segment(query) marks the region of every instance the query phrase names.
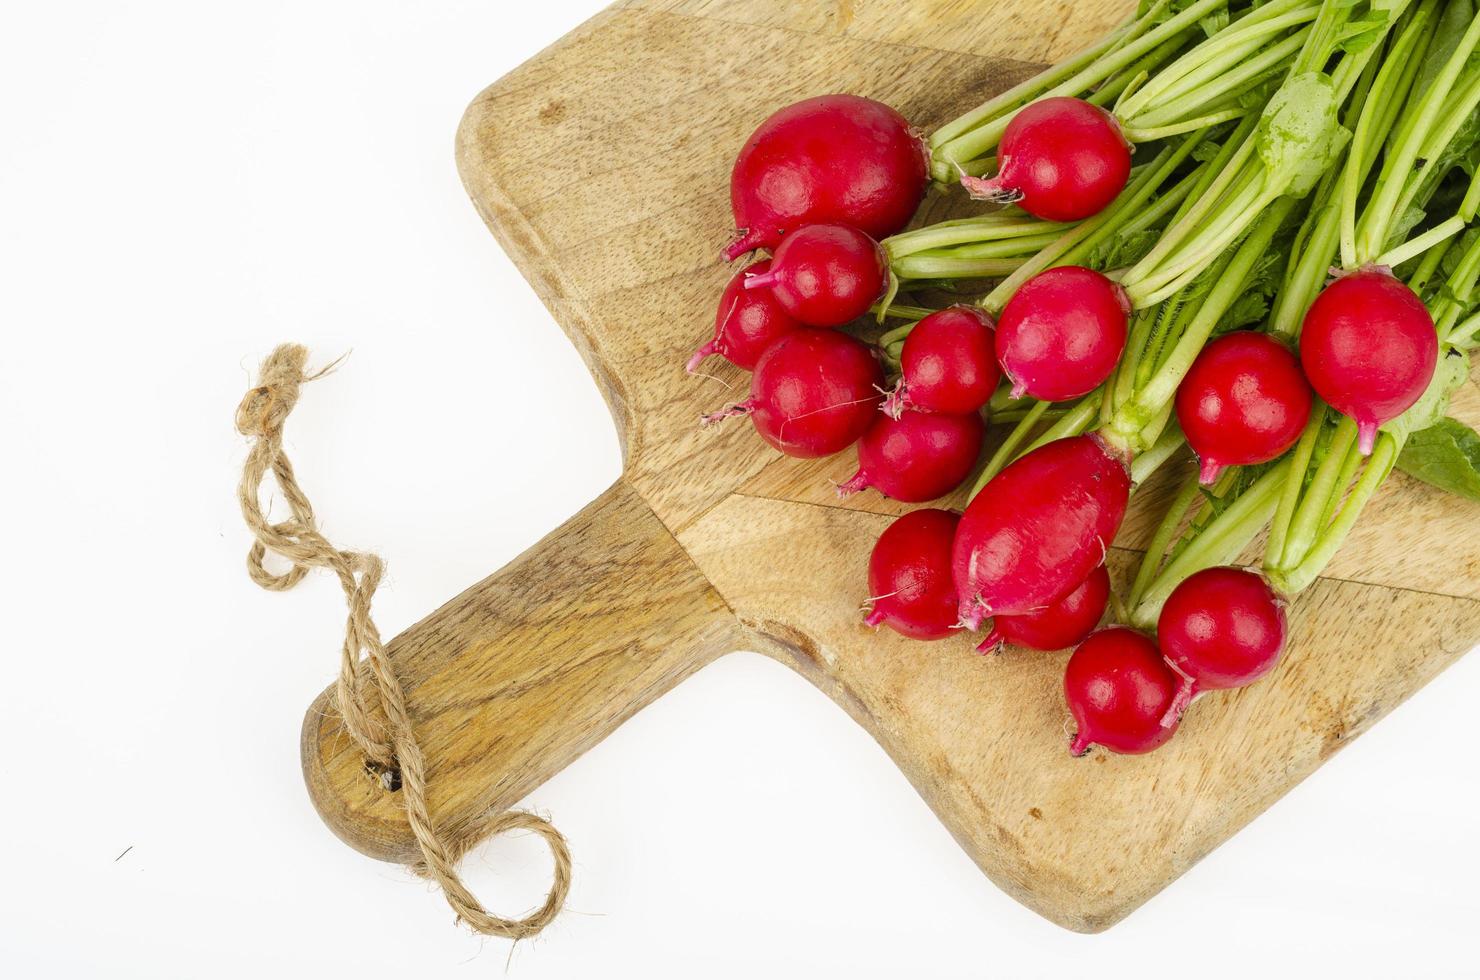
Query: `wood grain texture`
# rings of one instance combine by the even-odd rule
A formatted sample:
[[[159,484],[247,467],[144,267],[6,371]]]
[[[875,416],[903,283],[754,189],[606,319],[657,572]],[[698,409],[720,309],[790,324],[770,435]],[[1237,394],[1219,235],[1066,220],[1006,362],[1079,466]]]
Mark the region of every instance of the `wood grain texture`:
[[[717,258],[730,230],[726,182],[735,147],[774,106],[839,89],[885,99],[927,129],[1031,72],[1029,61],[1060,57],[1090,42],[1134,6],[1126,0],[910,0],[628,0],[611,8],[476,97],[456,137],[459,168],[474,204],[586,359],[616,418],[627,467],[622,481],[559,532],[392,643],[432,770],[433,814],[458,838],[476,839],[483,816],[518,799],[686,674],[732,648],[760,649],[792,665],[872,732],[988,876],[1025,904],[1067,927],[1093,932],[1117,921],[1205,855],[1480,639],[1480,544],[1474,507],[1398,476],[1390,481],[1326,577],[1293,608],[1290,655],[1273,676],[1250,690],[1202,700],[1172,745],[1148,757],[1070,759],[1060,684],[1065,654],[976,657],[967,638],[924,646],[863,628],[859,617],[869,545],[901,506],[865,493],[840,504],[832,490],[855,466],[852,454],[808,463],[777,457],[742,422],[700,432],[696,417],[742,395],[746,377],[726,366],[706,378],[684,376],[681,363],[709,331],[715,299],[732,271]],[[305,771],[318,809],[345,840],[380,858],[405,859],[412,845],[394,798],[367,781],[321,697],[304,724]],[[1165,472],[1139,491],[1111,564],[1123,579],[1176,473]],[[1455,402],[1458,415],[1480,422],[1480,389],[1471,384]]]
[[[640,497],[621,480],[577,516],[510,564],[395,638],[387,647],[404,684],[415,730],[427,759],[430,811],[449,840],[479,839],[481,822],[513,804],[695,669],[744,642],[731,612]],[[324,820],[346,842],[372,857],[403,862],[415,859],[416,848],[395,793],[384,791],[343,729],[327,690],[305,716],[302,743],[310,795]]]

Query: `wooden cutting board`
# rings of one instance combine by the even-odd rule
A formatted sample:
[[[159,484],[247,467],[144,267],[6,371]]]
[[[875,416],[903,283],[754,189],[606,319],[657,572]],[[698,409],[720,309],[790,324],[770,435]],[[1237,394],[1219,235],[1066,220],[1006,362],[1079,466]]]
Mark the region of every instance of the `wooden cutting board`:
[[[448,834],[473,840],[487,815],[510,806],[694,670],[735,649],[764,650],[822,688],[880,742],[987,875],[1028,907],[1075,931],[1106,929],[1180,875],[1480,639],[1480,511],[1400,476],[1393,478],[1339,558],[1293,609],[1290,651],[1274,675],[1251,689],[1200,701],[1171,745],[1147,757],[1070,756],[1060,682],[1066,654],[975,655],[968,637],[921,645],[863,627],[860,612],[870,545],[901,507],[868,493],[840,504],[831,486],[852,473],[853,453],[809,464],[778,457],[741,421],[701,432],[698,415],[742,396],[746,377],[712,359],[713,379],[684,375],[684,359],[710,331],[716,297],[733,271],[717,257],[731,230],[726,184],[733,154],[758,122],[785,102],[836,90],[881,98],[927,129],[1095,38],[1133,7],[1131,0],[818,0],[633,0],[613,6],[476,97],[457,134],[457,161],[473,203],[581,352],[609,403],[624,447],[625,475],[603,495],[515,562],[444,606],[391,643],[430,766],[432,814]],[[379,789],[339,727],[326,692],[306,714],[304,766],[313,801],[332,829],[355,848],[384,860],[408,860],[415,849],[395,794]],[[1142,489],[1111,562],[1121,582],[1170,485],[1164,477]],[[1480,421],[1480,393],[1472,383],[1459,398],[1458,413]]]

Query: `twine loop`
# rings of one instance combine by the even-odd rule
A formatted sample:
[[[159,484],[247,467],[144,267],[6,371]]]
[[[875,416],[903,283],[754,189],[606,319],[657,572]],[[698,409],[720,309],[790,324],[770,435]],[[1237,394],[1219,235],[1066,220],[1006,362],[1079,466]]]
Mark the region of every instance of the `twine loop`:
[[[300,345],[281,345],[261,364],[258,384],[246,393],[236,412],[236,429],[253,440],[239,487],[239,501],[244,518],[254,537],[247,561],[249,576],[261,587],[275,592],[293,588],[312,568],[326,568],[337,576],[349,608],[334,699],[348,733],[377,771],[383,789],[401,791],[409,824],[422,856],[411,870],[436,882],[459,919],[479,933],[516,940],[536,935],[560,913],[570,886],[571,860],[566,840],[547,819],[524,811],[504,811],[483,822],[479,839],[519,829],[532,832],[543,838],[554,858],[554,878],[543,905],[520,920],[490,914],[463,883],[455,867],[477,839],[450,841],[439,833],[428,810],[426,764],[406,706],[404,691],[371,615],[371,602],[385,570],[377,555],[336,549],[318,530],[312,506],[298,483],[283,446],[283,427],[298,400],[302,385],[332,372],[338,361],[311,375],[304,374],[309,352]],[[277,523],[269,520],[260,504],[260,491],[270,472],[285,499],[291,516]],[[263,563],[269,551],[287,559],[291,567],[283,573],[270,572]],[[373,685],[367,685],[359,669],[362,655],[369,665]],[[378,705],[386,720],[383,724],[376,719],[372,706]]]

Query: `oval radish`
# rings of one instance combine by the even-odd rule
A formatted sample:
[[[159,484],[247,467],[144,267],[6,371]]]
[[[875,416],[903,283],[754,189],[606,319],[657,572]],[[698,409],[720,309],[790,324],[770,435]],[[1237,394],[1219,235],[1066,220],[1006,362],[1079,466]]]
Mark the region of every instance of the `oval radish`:
[[[897,419],[906,409],[957,414],[976,412],[990,400],[1000,381],[1001,374],[995,351],[994,325],[990,316],[978,306],[958,305],[931,314],[917,323],[906,338],[900,354],[901,381],[885,402],[884,410]]]
[[[1306,375],[1316,392],[1329,404],[1358,423],[1360,452],[1370,454],[1380,426],[1402,414],[1422,396],[1434,374],[1438,356],[1437,334],[1430,313],[1414,292],[1383,269],[1369,268],[1341,277],[1324,289],[1306,313],[1300,337],[1300,359]]]
[[[788,234],[777,248],[767,272],[746,276],[744,286],[749,292],[769,288],[778,303],[798,321],[814,327],[837,327],[863,315],[884,292],[889,271],[885,251],[870,237],[850,227],[839,225],[810,225]]]
[[[959,517],[955,513],[937,509],[920,509],[905,515],[890,525],[879,538],[870,556],[869,579],[872,608],[865,621],[870,626],[886,625],[901,635],[922,640],[940,639],[954,633],[956,620],[956,599],[950,573],[950,551]]]
[[[989,482],[968,505],[958,528],[953,555],[953,572],[958,594],[962,624],[974,630],[988,616],[1029,614],[1046,608],[1066,595],[1102,563],[1124,517],[1131,486],[1129,467],[1094,435],[1055,440],[1017,459]]]
[[[1240,330],[1211,341],[1199,354],[1176,392],[1175,407],[1180,427],[1200,461],[1200,483],[1212,484],[1227,465],[1258,465],[1281,456],[1298,441],[1308,421],[1314,398],[1296,357],[1281,343],[1268,335]]]
[[[693,373],[704,358],[716,353],[743,370],[753,370],[761,355],[779,337],[803,325],[782,307],[773,294],[764,290],[749,291],[743,287],[746,276],[764,274],[770,269],[770,260],[764,260],[753,264],[732,277],[723,292],[717,312],[713,339],[700,348],[687,364],[687,372]]]
[[[700,420],[706,426],[727,417],[748,414],[761,437],[778,450],[793,457],[814,458],[838,452],[855,442],[876,418],[883,373],[870,347],[855,339],[835,331],[801,328],[782,336],[762,355],[751,378],[750,399]]]
[[[830,95],[805,100],[779,110],[760,125],[741,149],[731,175],[731,205],[739,233],[724,254],[732,260],[750,250],[775,247],[784,235],[807,224],[842,222],[881,240],[904,229],[919,206],[928,183],[928,150],[923,140],[897,112],[880,102],[852,95]]]
[[[1110,593],[1110,579],[1107,569],[1102,565],[1066,596],[1041,611],[1015,616],[1001,615],[994,617],[992,630],[977,650],[983,653],[995,652],[1004,642],[1031,649],[1045,651],[1065,649],[1076,646],[1094,630],[1103,616]]]
[[[858,442],[859,469],[854,477],[838,487],[839,496],[846,496],[872,487],[888,497],[905,502],[921,502],[937,498],[953,490],[968,476],[978,459],[986,427],[979,414],[951,415],[910,412],[898,419],[880,414]]]
[[[1034,216],[1051,221],[1078,221],[1098,213],[1114,200],[1127,183],[1131,169],[1131,149],[1113,115],[1081,99],[1054,97],[1031,103],[1018,112],[1004,130],[998,149],[999,171],[992,179],[963,176],[961,182],[973,199],[1016,204]]]
[[[1092,269],[1074,266],[1049,269],[1025,282],[1006,304],[998,321],[995,340],[997,356],[1005,374],[1013,383],[1013,397],[1030,396],[1043,401],[1062,401],[1082,397],[1103,383],[1114,369],[1126,345],[1129,301],[1122,287]]]
[[[1177,695],[1162,723],[1173,724],[1199,692],[1244,687],[1268,673],[1277,663],[1286,641],[1287,625],[1283,601],[1261,575],[1240,568],[1216,567],[1199,571],[1179,584],[1169,596],[1158,619],[1158,638],[1168,660],[1182,676]]]
[[[1079,729],[1071,742],[1071,753],[1080,757],[1093,743],[1120,754],[1137,754],[1150,752],[1172,738],[1177,726],[1161,724],[1178,688],[1178,676],[1162,657],[1155,643],[1143,634],[1123,626],[1114,626],[1094,632],[1077,648],[1067,664],[1064,681],[1066,700]]]

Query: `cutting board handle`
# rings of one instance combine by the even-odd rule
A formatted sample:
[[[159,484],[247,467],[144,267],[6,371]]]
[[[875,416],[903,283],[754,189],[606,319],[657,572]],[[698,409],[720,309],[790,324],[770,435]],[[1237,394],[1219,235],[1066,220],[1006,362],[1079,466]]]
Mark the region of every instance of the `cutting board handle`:
[[[500,571],[483,580],[392,640],[387,649],[406,692],[413,728],[427,757],[430,814],[444,840],[470,845],[483,837],[485,825],[696,669],[743,644],[736,618],[646,502],[622,479],[581,512]],[[322,818],[339,837],[363,853],[385,860],[411,862],[418,854],[397,791],[383,787],[342,728],[330,689],[319,696],[307,712],[302,733],[302,760],[309,793]]]

